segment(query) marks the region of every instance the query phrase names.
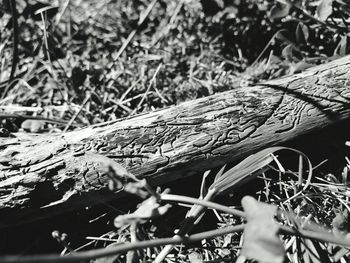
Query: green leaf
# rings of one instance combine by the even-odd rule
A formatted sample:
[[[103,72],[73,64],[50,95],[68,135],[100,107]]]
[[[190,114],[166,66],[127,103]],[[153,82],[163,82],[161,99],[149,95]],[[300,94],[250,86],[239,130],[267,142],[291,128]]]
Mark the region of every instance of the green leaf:
[[[333,4],[333,0],[322,0],[318,6],[317,7],[317,14],[320,20],[324,21],[331,15],[333,10],[332,6]]]
[[[242,249],[240,253],[243,256],[247,258],[256,260],[260,262],[273,263],[284,263],[285,253],[284,247],[278,235],[279,229],[279,225],[273,220],[277,212],[277,206],[262,203],[249,196],[245,196],[242,200],[242,205],[246,214],[247,224],[244,230],[244,240]]]

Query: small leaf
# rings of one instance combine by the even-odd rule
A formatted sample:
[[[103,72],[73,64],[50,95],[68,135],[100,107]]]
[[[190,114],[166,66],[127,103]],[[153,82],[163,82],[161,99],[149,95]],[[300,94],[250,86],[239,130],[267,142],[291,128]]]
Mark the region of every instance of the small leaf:
[[[318,6],[317,7],[317,14],[320,20],[324,21],[331,15],[333,10],[332,11],[333,0],[322,0]]]
[[[204,262],[203,259],[202,255],[199,253],[195,251],[192,251],[188,256],[189,262],[194,263],[200,263]]]
[[[307,63],[307,62],[303,60],[301,61],[300,61],[296,63],[291,63],[290,68],[290,74],[298,73],[303,71],[313,66],[316,66],[313,64]]]
[[[271,20],[284,18],[285,17],[289,14],[291,7],[292,6],[288,3],[286,3],[276,2],[276,3],[271,9],[268,15]]]
[[[263,11],[265,12],[269,9],[269,5],[268,1],[257,1],[256,4],[259,11]]]
[[[307,41],[309,37],[309,31],[307,26],[303,23],[299,22],[296,29],[296,39],[298,43],[303,43],[307,42]]]
[[[348,36],[344,35],[339,42],[333,53],[333,55],[345,56],[346,55],[347,45],[347,37]]]
[[[147,198],[149,196],[149,192],[148,192],[145,190],[147,185],[146,179],[144,179],[134,182],[129,182],[125,184],[123,190],[128,193],[137,195],[143,199]]]
[[[32,132],[33,133],[37,133],[43,130],[45,125],[45,122],[40,120],[33,120],[27,119],[21,124],[21,128],[26,131]]]
[[[338,235],[342,235],[342,234],[347,232],[347,228],[349,213],[347,209],[346,210],[336,213],[336,214],[332,221],[333,231],[334,234]]]
[[[171,205],[170,204],[160,205],[157,200],[154,196],[153,196],[142,202],[135,212],[131,213],[132,214],[121,215],[115,218],[114,223],[114,225],[118,228],[126,225],[135,223],[138,224],[146,223],[149,219],[153,218],[158,217],[165,214],[171,207]]]
[[[293,46],[292,44],[288,44],[285,48],[284,47],[281,53],[282,57],[286,59],[287,61],[292,62],[293,60]]]
[[[277,207],[275,206],[259,202],[252,197],[247,196],[242,199],[242,205],[246,214],[247,222],[244,232],[244,240],[242,249],[240,254],[247,258],[256,260],[260,262],[273,263],[284,263],[285,253],[284,247],[278,235],[279,230],[279,226],[273,219],[277,212]]]

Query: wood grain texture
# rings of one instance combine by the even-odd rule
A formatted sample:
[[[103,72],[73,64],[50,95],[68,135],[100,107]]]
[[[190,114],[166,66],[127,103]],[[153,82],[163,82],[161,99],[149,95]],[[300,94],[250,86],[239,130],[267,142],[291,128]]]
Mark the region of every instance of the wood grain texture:
[[[63,134],[37,135],[15,134],[14,138],[1,138],[0,169],[0,218],[10,218],[22,216],[39,213],[46,215],[58,206],[62,209],[72,209],[113,197],[106,189],[108,180],[97,157],[88,153],[98,153],[117,161],[138,177],[147,178],[154,184],[168,182],[222,165],[227,162],[240,159],[262,148],[284,142],[298,136],[323,128],[350,116],[349,100],[350,96],[350,56],[306,70],[305,72],[249,87],[242,87],[168,108],[112,122],[100,124]]]

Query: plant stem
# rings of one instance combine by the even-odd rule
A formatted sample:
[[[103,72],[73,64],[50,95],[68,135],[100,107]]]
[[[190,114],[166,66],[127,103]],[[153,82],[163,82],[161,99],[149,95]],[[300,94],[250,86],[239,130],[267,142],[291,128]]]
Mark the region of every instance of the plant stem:
[[[61,256],[54,254],[26,256],[0,256],[0,262],[7,263],[12,263],[16,262],[21,263],[38,263],[52,261],[60,263],[61,262],[74,262],[88,260],[124,253],[130,250],[136,250],[153,247],[157,247],[172,244],[172,245],[189,243],[201,241],[202,240],[224,235],[229,233],[240,232],[244,230],[245,224],[239,224],[241,225],[230,226],[222,228],[199,233],[186,237],[175,236],[175,237],[152,240],[130,243],[124,243],[112,248],[103,248],[69,254],[65,256]],[[328,242],[343,246],[350,247],[350,240],[345,238],[337,237],[325,231],[319,232],[304,230],[299,231],[287,226],[280,225],[280,234],[285,234],[299,236],[324,242]]]
[[[160,198],[162,201],[166,201],[179,202],[184,203],[195,204],[218,210],[226,213],[240,217],[245,217],[245,213],[239,210],[227,207],[228,206],[221,205],[214,202],[209,201],[201,199],[198,199],[190,197],[180,195],[168,194],[161,194]]]
[[[191,243],[200,241],[204,239],[210,238],[227,234],[234,232],[240,232],[244,230],[245,224],[240,224],[242,225],[237,225],[209,231],[204,232],[196,234],[186,237],[175,237],[152,240],[143,241],[131,243],[124,243],[112,248],[103,248],[97,249],[81,252],[73,253],[62,257],[58,255],[54,254],[43,255],[23,256],[0,256],[0,262],[5,263],[12,263],[16,262],[21,263],[30,263],[53,262],[73,262],[84,261],[104,257],[115,255],[120,253],[124,253],[131,250],[137,250],[146,248],[163,246],[169,244],[174,244],[172,245],[187,243]]]
[[[196,204],[197,202],[193,204],[195,204],[188,212],[182,226],[181,227],[174,237],[174,238],[181,237],[182,237],[189,233],[193,228],[200,220],[204,214],[207,207],[206,205],[198,204]],[[163,248],[154,261],[154,263],[158,263],[162,262],[165,258],[171,251],[173,249],[174,245],[170,244]],[[215,197],[216,193],[216,189],[211,189],[206,195],[203,199],[196,199],[196,201],[201,200],[199,201],[210,202],[208,201]],[[179,199],[182,196],[178,196]],[[186,198],[182,199],[186,201]]]

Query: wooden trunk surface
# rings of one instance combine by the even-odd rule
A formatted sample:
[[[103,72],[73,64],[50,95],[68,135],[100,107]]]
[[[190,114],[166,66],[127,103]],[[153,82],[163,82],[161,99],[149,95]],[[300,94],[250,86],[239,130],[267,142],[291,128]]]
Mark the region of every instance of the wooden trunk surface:
[[[242,158],[265,147],[281,143],[301,135],[323,128],[350,116],[349,100],[350,96],[350,56],[338,60],[306,70],[305,72],[249,87],[238,88],[164,109],[112,122],[100,124],[63,134],[37,135],[17,134],[12,138],[1,138],[0,167],[0,224],[5,225],[22,221],[37,214],[47,217],[52,211],[80,208],[85,205],[114,197],[107,189],[108,177],[102,173],[101,162],[93,152],[114,159],[138,177],[147,178],[153,185],[173,181],[181,177],[189,176]]]

